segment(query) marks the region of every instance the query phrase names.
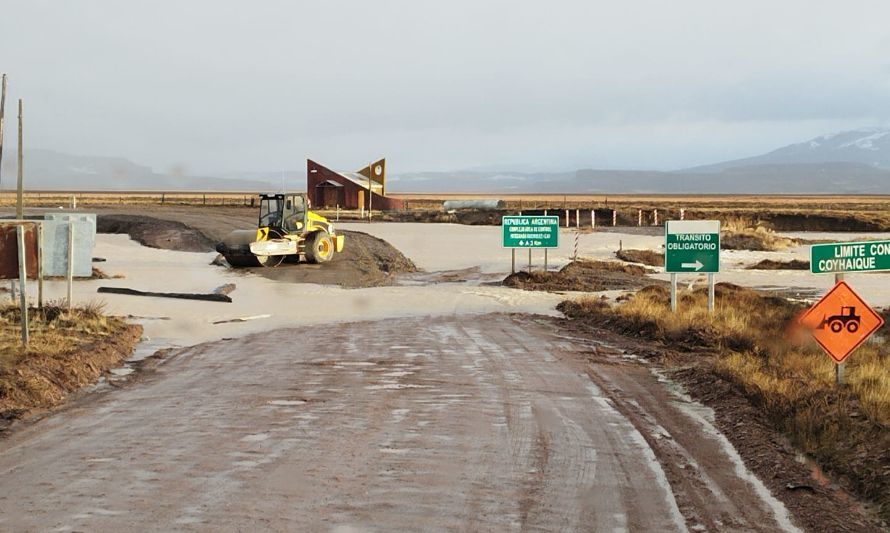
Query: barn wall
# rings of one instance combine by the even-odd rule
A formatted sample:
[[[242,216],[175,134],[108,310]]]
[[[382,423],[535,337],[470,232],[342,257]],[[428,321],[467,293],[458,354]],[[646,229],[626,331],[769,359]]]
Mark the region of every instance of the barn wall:
[[[339,174],[307,158],[307,194],[313,206],[322,205],[323,199],[319,197],[317,185],[329,180],[343,185],[344,205],[340,206],[345,209],[358,209],[359,205],[358,201],[359,191],[365,191],[365,203],[367,207],[367,188],[358,185]],[[404,208],[404,201],[392,198],[373,193],[372,207],[376,210],[395,210]]]

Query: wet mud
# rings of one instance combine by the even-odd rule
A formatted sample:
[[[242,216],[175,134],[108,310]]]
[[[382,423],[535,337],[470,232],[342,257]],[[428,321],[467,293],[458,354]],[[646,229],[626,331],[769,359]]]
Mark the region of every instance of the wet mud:
[[[570,263],[558,271],[554,272],[532,271],[531,273],[522,271],[511,274],[502,282],[506,286],[527,290],[554,291],[574,291],[593,292],[611,290],[631,290],[653,285],[667,284],[665,282],[651,279],[647,275],[655,271],[636,265],[629,265],[615,262],[579,260]]]
[[[345,238],[345,243],[343,251],[334,255],[331,261],[323,264],[295,263],[285,262],[275,268],[257,267],[241,269],[276,281],[294,283],[312,283],[328,285],[337,285],[347,288],[371,287],[393,284],[397,275],[417,272],[416,266],[397,249],[382,239],[361,232],[341,231]]]

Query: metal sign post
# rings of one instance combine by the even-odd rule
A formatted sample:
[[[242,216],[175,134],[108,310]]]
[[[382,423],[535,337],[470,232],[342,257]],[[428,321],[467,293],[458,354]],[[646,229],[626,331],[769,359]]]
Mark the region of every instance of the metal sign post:
[[[844,384],[844,362],[835,362],[836,369],[836,385],[841,386]],[[844,280],[844,273],[836,273],[835,276],[835,284],[839,283]]]
[[[677,306],[677,277],[676,273],[671,273],[671,277],[670,300],[671,312],[676,312]]]
[[[27,348],[29,344],[29,320],[27,302],[26,284],[27,278],[27,253],[25,245],[25,229],[23,225],[16,226],[18,254],[19,278],[19,285],[21,316],[21,333],[23,346]]]
[[[373,172],[372,163],[369,163],[368,168],[369,195],[368,198],[368,221],[370,224],[372,217],[372,200],[373,196],[372,177]]]
[[[74,267],[73,263],[74,253],[74,225],[73,220],[69,220],[68,229],[68,238],[67,243],[68,247],[67,264],[67,307],[70,314],[73,298],[73,279]]]
[[[44,232],[44,228],[42,222],[37,225],[37,261],[38,303],[38,309],[43,309],[44,297],[44,273],[43,262]]]

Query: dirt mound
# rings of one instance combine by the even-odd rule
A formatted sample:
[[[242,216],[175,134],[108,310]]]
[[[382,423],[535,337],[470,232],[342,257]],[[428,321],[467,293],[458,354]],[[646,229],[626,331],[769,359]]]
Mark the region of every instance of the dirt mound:
[[[657,252],[652,250],[634,249],[623,249],[625,250],[620,250],[615,253],[616,257],[621,260],[632,263],[641,263],[646,265],[659,267],[664,266],[664,257],[663,253]]]
[[[585,261],[581,260],[570,263],[557,272],[534,271],[530,273],[526,272],[517,272],[508,276],[503,282],[505,286],[527,290],[556,291],[584,291],[588,292],[610,290],[626,290],[637,289],[658,282],[646,277],[651,271],[643,267],[612,262],[598,261]]]
[[[335,255],[332,261],[321,265],[285,263],[275,268],[259,267],[244,269],[270,279],[295,283],[315,283],[353,288],[386,285],[391,283],[395,274],[417,272],[416,266],[398,250],[384,240],[359,232],[342,231],[346,238],[343,252]],[[216,242],[208,237],[203,231],[181,222],[139,215],[104,214],[97,216],[97,232],[102,233],[120,233],[128,235],[145,246],[178,251],[205,252],[214,250]]]
[[[753,265],[747,267],[748,270],[810,270],[810,262],[799,260],[779,261],[769,259],[765,259]]]
[[[382,239],[360,232],[342,231],[345,241],[343,252],[336,254],[330,262],[322,264],[313,264],[303,263],[295,264],[286,262],[275,268],[258,267],[243,269],[273,280],[295,283],[311,283],[335,285],[351,288],[378,286],[390,284],[396,274],[417,272],[416,266],[398,250]]]
[[[96,307],[75,308],[70,314],[55,304],[48,304],[43,310],[30,309],[31,342],[29,349],[23,350],[19,344],[19,331],[21,315],[17,307],[11,306],[0,309],[0,403],[0,435],[15,420],[36,411],[52,408],[62,403],[68,395],[93,382],[105,371],[117,365],[132,352],[142,333],[142,326],[125,324],[120,318],[103,316]]]
[[[97,218],[97,233],[127,234],[133,239],[145,246],[156,248],[180,251],[197,252],[213,251],[215,243],[201,232],[180,222],[137,215],[107,214],[99,214]]]

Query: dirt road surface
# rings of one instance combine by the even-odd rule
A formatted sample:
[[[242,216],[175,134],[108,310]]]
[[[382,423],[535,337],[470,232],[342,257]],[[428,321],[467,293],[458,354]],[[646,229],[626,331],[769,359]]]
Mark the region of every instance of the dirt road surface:
[[[497,314],[477,316],[399,319],[284,330],[198,345],[155,360],[129,384],[86,396],[59,413],[21,429],[0,443],[0,530],[109,531],[140,530],[284,531],[517,530],[576,531],[773,531],[792,528],[784,509],[747,476],[703,417],[695,416],[639,363],[610,347],[560,335],[550,318]],[[620,391],[633,391],[633,402]]]

